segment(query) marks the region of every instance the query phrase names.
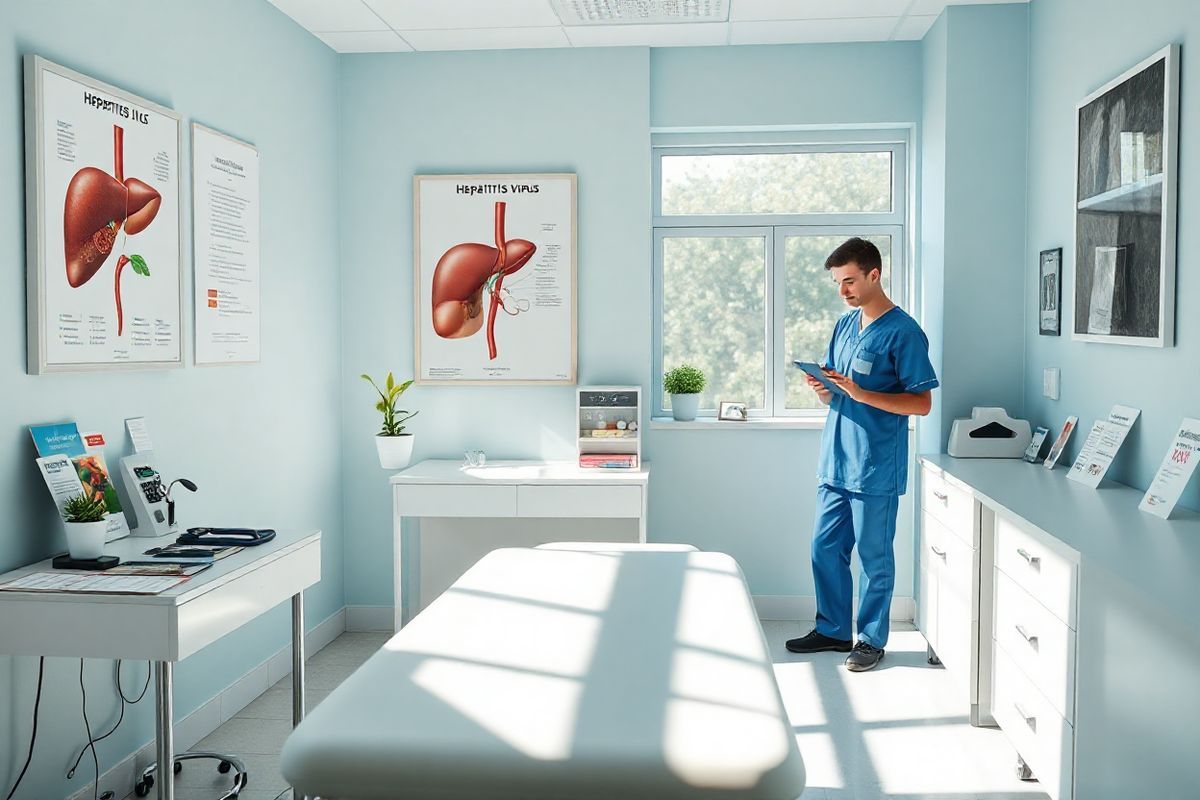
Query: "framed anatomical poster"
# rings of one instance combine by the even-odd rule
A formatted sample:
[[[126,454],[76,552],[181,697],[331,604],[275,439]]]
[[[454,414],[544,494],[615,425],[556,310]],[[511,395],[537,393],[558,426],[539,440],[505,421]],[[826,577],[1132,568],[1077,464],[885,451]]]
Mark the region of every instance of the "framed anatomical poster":
[[[28,373],[51,372],[182,367],[182,273],[180,181],[180,118],[173,111],[30,54],[25,59]]]
[[[423,175],[414,176],[414,233],[415,363],[416,381],[429,384],[576,384],[576,174],[555,174]]]

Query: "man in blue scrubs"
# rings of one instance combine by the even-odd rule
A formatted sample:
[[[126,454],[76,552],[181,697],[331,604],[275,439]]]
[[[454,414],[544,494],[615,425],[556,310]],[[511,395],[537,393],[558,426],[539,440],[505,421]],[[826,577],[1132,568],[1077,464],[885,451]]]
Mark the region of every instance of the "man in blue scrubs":
[[[789,652],[807,653],[826,651],[849,652],[845,665],[852,671],[872,670],[882,658],[889,633],[889,614],[895,575],[893,545],[899,496],[906,491],[908,456],[908,416],[929,414],[932,390],[939,384],[928,356],[928,339],[917,323],[887,297],[881,282],[882,259],[876,245],[855,237],[836,249],[825,263],[850,310],[836,322],[824,366],[826,377],[842,391],[834,394],[813,377],[805,376],[821,401],[830,407],[822,439],[812,557],[817,607],[816,627],[808,635],[786,642]],[[858,641],[853,646],[851,553],[856,544],[862,568],[857,623]]]

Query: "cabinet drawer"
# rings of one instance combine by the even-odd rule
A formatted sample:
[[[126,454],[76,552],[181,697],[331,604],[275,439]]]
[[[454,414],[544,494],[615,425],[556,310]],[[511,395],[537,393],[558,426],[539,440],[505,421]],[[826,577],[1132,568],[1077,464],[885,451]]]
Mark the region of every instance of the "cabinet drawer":
[[[606,486],[522,485],[517,488],[517,516],[524,517],[570,518],[575,517],[600,518],[636,518],[642,515],[642,489],[637,486]]]
[[[974,548],[978,546],[975,521],[975,504],[973,496],[966,490],[950,482],[937,470],[925,465],[922,469],[921,494],[921,507],[939,520],[953,534]]]
[[[938,631],[939,647],[937,654],[950,674],[956,687],[962,689],[961,698],[967,698],[972,680],[977,626],[972,617],[970,605],[965,605],[957,599],[947,598],[945,582],[939,584],[938,603]]]
[[[394,512],[397,517],[515,517],[517,509],[517,485],[479,486],[420,484],[394,486]]]
[[[1044,535],[1036,535],[1020,527],[1007,518],[996,514],[996,566],[1071,629],[1075,630],[1077,562],[1061,550],[1066,546],[1055,547],[1047,543]]]
[[[923,524],[932,530],[942,529],[943,533],[938,539],[937,551],[931,551],[930,555],[938,561],[940,568],[938,573],[940,585],[939,602],[948,598],[965,606],[969,611],[977,606],[975,595],[976,589],[977,551],[932,518],[925,512],[923,516]]]
[[[1073,721],[1074,712],[1075,633],[1005,574],[997,569],[995,573],[996,620],[995,637],[998,643],[1063,717]]]
[[[1023,674],[1002,648],[996,648],[993,713],[994,717],[1017,751],[1029,766],[1052,800],[1070,800],[1072,795],[1073,757],[1073,729]]]
[[[941,561],[935,554],[933,544],[938,549],[942,549],[940,542],[941,532],[932,526],[923,524],[919,532],[919,560],[917,611],[917,626],[935,652],[939,652],[939,645],[937,625],[937,599],[938,582],[935,570],[938,565],[933,562]]]

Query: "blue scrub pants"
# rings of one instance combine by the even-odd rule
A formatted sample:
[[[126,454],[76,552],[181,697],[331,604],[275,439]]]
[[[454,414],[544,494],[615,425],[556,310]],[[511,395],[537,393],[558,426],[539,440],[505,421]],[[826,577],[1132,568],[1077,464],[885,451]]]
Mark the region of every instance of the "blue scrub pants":
[[[821,483],[818,489],[812,557],[817,606],[816,630],[823,635],[842,640],[853,640],[851,553],[856,543],[863,572],[860,582],[857,626],[859,639],[880,648],[885,647],[889,634],[889,615],[894,586],[895,570],[893,546],[899,497],[861,494]]]

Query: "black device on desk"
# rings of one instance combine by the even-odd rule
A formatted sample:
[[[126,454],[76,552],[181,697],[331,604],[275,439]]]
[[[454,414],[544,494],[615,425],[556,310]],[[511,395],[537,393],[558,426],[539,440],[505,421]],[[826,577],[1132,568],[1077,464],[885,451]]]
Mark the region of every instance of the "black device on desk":
[[[276,534],[275,529],[223,528],[194,527],[179,536],[177,540],[178,544],[251,546],[261,544],[272,540]]]

